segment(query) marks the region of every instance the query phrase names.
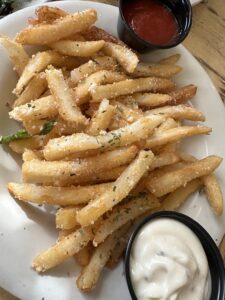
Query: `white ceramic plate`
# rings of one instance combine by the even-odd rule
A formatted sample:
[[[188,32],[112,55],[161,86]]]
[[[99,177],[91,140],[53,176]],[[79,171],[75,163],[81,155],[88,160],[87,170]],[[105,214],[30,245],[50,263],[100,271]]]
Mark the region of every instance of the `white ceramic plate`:
[[[7,191],[6,184],[10,181],[20,182],[21,178],[20,161],[18,157],[9,152],[7,147],[0,147],[0,268],[0,286],[4,288],[23,300],[67,300],[96,299],[101,300],[130,299],[125,282],[122,263],[113,272],[105,271],[95,292],[87,295],[80,294],[75,285],[75,277],[79,270],[73,259],[42,276],[36,274],[30,267],[32,258],[55,242],[57,233],[54,228],[54,218],[51,208],[47,207],[43,209],[14,201]],[[205,114],[207,120],[206,124],[214,129],[213,133],[209,136],[196,137],[188,140],[185,145],[188,151],[200,158],[215,153],[225,158],[225,143],[223,143],[223,136],[225,129],[225,113],[223,104],[216,90],[205,72],[198,63],[184,47],[180,46],[175,49],[168,51],[151,53],[143,58],[153,61],[169,54],[177,52],[182,54],[181,64],[184,68],[184,72],[176,78],[178,84],[194,83],[199,87],[198,94],[193,101],[194,106]],[[204,195],[196,193],[183,207],[182,211],[197,220],[207,229],[218,244],[224,232],[225,224],[224,216],[216,219],[211,211]],[[1,63],[0,74],[0,89],[1,93],[0,114],[0,134],[7,134],[15,131],[18,127],[13,121],[8,119],[6,102],[11,100],[11,92],[16,83],[16,76],[5,52],[0,48],[0,59]],[[97,24],[116,36],[116,26],[118,14],[118,9],[112,6],[90,2],[69,1],[52,3],[51,4],[72,12],[89,8],[95,8],[98,12],[99,20]],[[25,27],[27,18],[33,15],[34,7],[30,7],[4,18],[0,23],[0,31],[12,37],[20,30]],[[225,195],[225,170],[223,164],[217,172],[222,184],[223,190]]]

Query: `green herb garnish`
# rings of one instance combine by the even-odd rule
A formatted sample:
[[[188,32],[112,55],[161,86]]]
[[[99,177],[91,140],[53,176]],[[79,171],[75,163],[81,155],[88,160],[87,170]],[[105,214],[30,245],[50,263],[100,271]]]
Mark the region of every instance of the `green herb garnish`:
[[[22,129],[18,131],[14,134],[4,136],[0,136],[0,144],[7,144],[11,142],[16,140],[23,139],[31,137],[29,133],[24,129]]]
[[[53,128],[54,127],[56,122],[55,120],[50,120],[52,121],[47,122],[44,124],[42,129],[39,134],[41,135],[45,135],[49,133]]]
[[[2,136],[0,136],[0,144],[7,144],[13,141],[17,140],[24,139],[32,137],[25,129],[20,129],[22,130],[19,130],[15,133],[10,135]],[[46,122],[43,126],[42,130],[40,131],[39,135],[45,135],[49,133],[53,128],[55,124],[55,120],[51,120],[53,121]]]

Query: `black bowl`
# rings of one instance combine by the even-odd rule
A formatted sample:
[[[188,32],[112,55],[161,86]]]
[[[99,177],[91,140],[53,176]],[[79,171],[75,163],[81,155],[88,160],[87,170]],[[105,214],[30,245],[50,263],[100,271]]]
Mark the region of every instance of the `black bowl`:
[[[166,212],[161,212],[155,213],[145,218],[136,228],[130,238],[127,247],[125,258],[125,273],[129,291],[132,299],[137,300],[132,284],[130,273],[130,255],[132,248],[133,243],[135,239],[139,232],[145,224],[156,219],[163,218],[168,218],[173,219],[180,222],[184,224],[192,230],[196,235],[199,239],[203,247],[207,257],[210,271],[211,281],[211,293],[210,300],[225,300],[225,270],[223,260],[218,248],[213,240],[206,230],[198,223],[189,217],[183,214],[176,212],[164,211]]]
[[[179,28],[179,32],[177,36],[173,42],[165,45],[155,45],[143,39],[139,36],[137,34],[130,26],[127,22],[124,16],[123,12],[124,8],[124,4],[133,0],[119,0],[119,15],[117,27],[118,34],[121,40],[127,44],[132,48],[140,52],[144,52],[149,50],[158,49],[165,49],[174,47],[181,43],[185,39],[189,32],[191,27],[192,21],[192,8],[189,0],[159,0],[169,8],[175,17],[177,21]]]

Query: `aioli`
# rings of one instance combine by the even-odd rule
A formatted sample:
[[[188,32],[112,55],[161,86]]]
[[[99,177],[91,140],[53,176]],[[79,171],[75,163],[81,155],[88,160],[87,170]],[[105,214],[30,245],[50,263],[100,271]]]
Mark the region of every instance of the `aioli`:
[[[145,225],[140,231],[134,241],[132,248],[130,260],[131,278],[134,290],[138,300],[199,300],[203,300],[207,299],[209,287],[208,280],[208,273],[209,271],[207,258],[204,250],[197,236],[186,226],[178,221],[167,218],[154,220]]]

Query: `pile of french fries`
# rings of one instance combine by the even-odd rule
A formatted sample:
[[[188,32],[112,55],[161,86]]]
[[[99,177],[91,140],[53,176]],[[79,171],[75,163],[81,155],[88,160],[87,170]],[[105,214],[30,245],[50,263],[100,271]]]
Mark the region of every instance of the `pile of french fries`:
[[[59,231],[59,237],[55,244],[34,258],[32,266],[38,272],[45,272],[73,256],[82,267],[81,273],[76,281],[78,288],[83,291],[90,291],[95,287],[105,266],[114,267],[123,255],[131,231],[135,223],[145,216],[160,210],[177,210],[190,195],[203,187],[213,211],[217,215],[221,215],[223,208],[223,197],[214,170],[220,165],[222,158],[212,155],[199,160],[192,156],[179,150],[179,144],[182,139],[196,135],[211,133],[211,128],[197,124],[189,126],[182,124],[183,120],[204,121],[205,117],[201,112],[188,105],[187,101],[195,96],[197,88],[193,85],[177,87],[172,78],[182,70],[177,64],[180,55],[173,55],[155,63],[140,62],[139,56],[116,38],[94,25],[97,19],[97,12],[92,9],[70,14],[60,9],[44,6],[36,10],[37,19],[29,19],[30,25],[19,33],[14,40],[2,35],[0,37],[0,44],[6,49],[19,78],[13,93],[17,96],[8,117],[22,123],[26,137],[16,134],[8,146],[17,153],[22,154],[23,161],[22,170],[23,183],[8,183],[8,190],[16,199],[35,204],[47,204],[57,206],[56,219],[56,227]],[[44,45],[46,49],[29,57],[23,45]],[[51,121],[50,129],[44,133],[43,126]]]

